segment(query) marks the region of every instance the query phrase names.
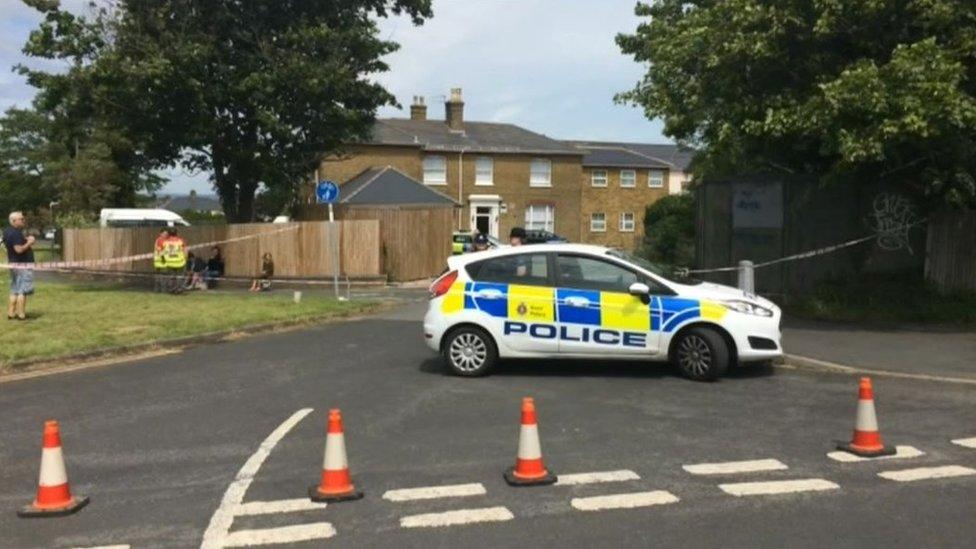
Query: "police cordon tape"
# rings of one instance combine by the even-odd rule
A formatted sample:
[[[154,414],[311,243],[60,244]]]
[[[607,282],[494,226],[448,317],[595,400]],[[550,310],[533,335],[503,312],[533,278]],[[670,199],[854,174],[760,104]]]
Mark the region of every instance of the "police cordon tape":
[[[0,264],[0,268],[13,269],[25,269],[45,271],[63,271],[69,269],[81,269],[93,267],[112,265],[134,261],[154,259],[154,252],[140,254],[110,258],[73,261],[59,261],[53,262]],[[297,230],[299,226],[290,226],[271,231],[227,239],[196,244],[186,247],[187,251],[239,242],[250,239],[264,237],[288,231]]]

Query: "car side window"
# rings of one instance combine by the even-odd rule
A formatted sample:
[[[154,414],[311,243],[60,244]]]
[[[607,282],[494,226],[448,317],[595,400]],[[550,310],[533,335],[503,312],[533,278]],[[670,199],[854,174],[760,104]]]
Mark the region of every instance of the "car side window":
[[[634,272],[607,261],[584,256],[559,254],[557,258],[557,283],[559,287],[614,292],[628,292],[631,285],[636,282],[646,282]]]
[[[545,254],[537,253],[527,253],[501,256],[480,261],[467,266],[467,270],[472,279],[479,282],[487,282],[528,285],[545,286],[549,285],[548,261]]]

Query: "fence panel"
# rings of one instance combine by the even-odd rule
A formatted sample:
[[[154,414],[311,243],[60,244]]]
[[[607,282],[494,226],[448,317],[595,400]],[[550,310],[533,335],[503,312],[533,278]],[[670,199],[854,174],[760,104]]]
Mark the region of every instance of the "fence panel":
[[[925,274],[927,279],[946,289],[952,289],[976,291],[976,211],[959,212],[939,212],[930,216],[927,238],[927,252],[925,266]]]

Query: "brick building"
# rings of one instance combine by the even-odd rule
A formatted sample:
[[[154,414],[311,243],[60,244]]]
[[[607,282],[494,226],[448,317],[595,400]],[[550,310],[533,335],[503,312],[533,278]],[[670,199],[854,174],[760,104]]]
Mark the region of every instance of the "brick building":
[[[371,168],[390,166],[462,204],[455,214],[454,229],[483,231],[504,238],[513,226],[549,230],[574,241],[583,241],[633,249],[642,237],[644,207],[669,192],[681,192],[690,154],[671,145],[657,145],[556,140],[511,124],[465,121],[461,90],[456,88],[445,103],[445,120],[428,119],[423,97],[414,97],[409,119],[378,119],[369,142],[350,144],[342,155],[326,158],[319,167],[319,177],[332,179],[341,185]]]

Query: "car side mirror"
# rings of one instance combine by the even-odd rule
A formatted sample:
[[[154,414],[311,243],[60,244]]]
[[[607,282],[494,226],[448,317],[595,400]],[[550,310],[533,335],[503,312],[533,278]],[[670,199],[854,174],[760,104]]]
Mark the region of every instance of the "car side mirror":
[[[634,296],[641,297],[647,297],[650,293],[650,289],[648,285],[644,283],[639,282],[635,282],[629,286],[629,294]]]

